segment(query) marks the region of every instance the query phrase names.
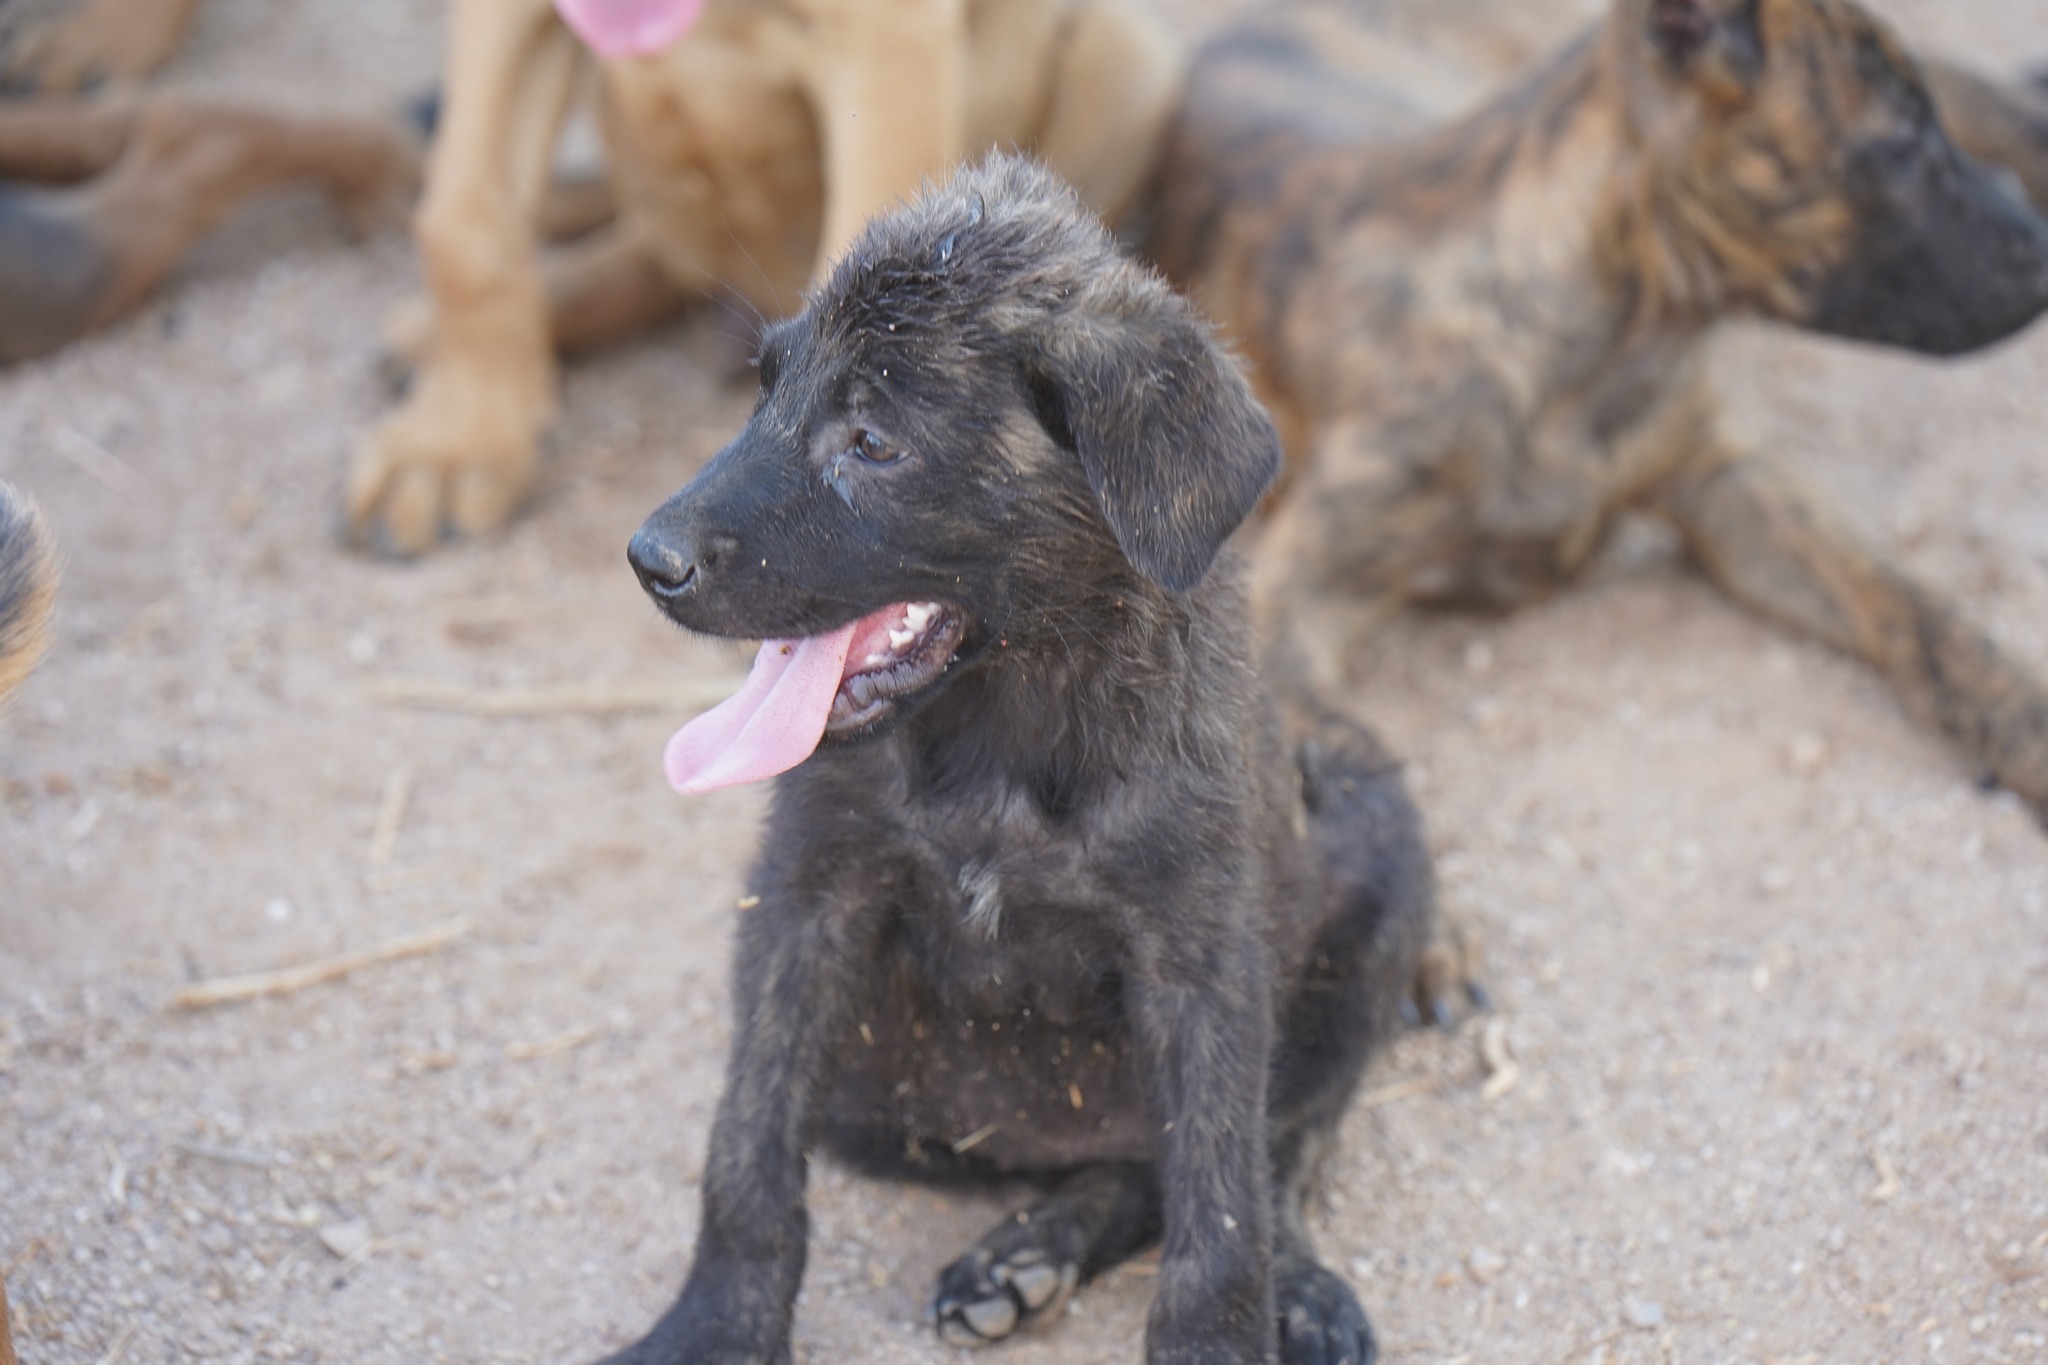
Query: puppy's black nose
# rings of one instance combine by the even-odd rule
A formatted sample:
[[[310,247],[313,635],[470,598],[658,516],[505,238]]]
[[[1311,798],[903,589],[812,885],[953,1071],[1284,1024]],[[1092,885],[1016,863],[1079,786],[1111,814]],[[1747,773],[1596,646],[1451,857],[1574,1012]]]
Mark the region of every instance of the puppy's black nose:
[[[689,592],[699,576],[699,566],[695,558],[644,526],[630,540],[627,558],[644,590],[659,601],[671,600]]]

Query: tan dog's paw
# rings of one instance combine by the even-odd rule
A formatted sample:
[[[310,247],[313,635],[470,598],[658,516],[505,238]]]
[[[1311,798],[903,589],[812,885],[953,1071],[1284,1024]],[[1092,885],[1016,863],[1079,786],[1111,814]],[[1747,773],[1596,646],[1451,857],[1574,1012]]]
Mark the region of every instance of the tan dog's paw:
[[[350,539],[357,544],[375,544],[389,553],[409,557],[427,552],[447,528],[461,535],[479,535],[499,528],[512,518],[531,486],[537,469],[537,435],[545,415],[519,399],[520,385],[451,375],[444,366],[426,371],[414,396],[364,442],[356,453],[347,478],[346,511]]]
[[[1413,1024],[1428,1022],[1448,1031],[1472,1013],[1491,1011],[1491,1001],[1482,980],[1481,940],[1476,928],[1462,917],[1440,911],[1434,922],[1431,935],[1418,964],[1413,999],[1403,1010]]]

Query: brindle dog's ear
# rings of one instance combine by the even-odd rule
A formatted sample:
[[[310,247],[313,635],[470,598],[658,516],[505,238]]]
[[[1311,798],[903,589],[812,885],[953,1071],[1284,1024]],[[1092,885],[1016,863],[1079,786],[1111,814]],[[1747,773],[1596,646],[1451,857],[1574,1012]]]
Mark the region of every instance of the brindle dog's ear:
[[[1644,33],[1651,47],[1676,74],[1713,96],[1736,100],[1754,90],[1763,68],[1762,43],[1754,4],[1732,3],[1727,0],[1649,0],[1642,5]]]
[[[1251,512],[1280,469],[1281,447],[1275,428],[1239,370],[1189,303],[1146,272],[1127,266],[1041,330],[1027,375],[1039,421],[1059,444],[1077,454],[1108,524],[1129,561],[1148,577],[1177,593],[1189,590],[1201,580],[1226,539]]]

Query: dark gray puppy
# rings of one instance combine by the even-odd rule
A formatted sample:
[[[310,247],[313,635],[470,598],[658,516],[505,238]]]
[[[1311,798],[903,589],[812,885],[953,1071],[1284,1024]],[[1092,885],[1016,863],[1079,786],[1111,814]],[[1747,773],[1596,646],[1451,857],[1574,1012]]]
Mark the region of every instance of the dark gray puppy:
[[[671,743],[670,779],[693,791],[781,772],[734,962],[735,1029],[725,1091],[711,1135],[694,1266],[678,1301],[621,1362],[783,1362],[806,1248],[806,1151],[817,1145],[864,1170],[917,1179],[1041,1181],[1045,1200],[992,1232],[941,1276],[934,1312],[950,1340],[992,1340],[1056,1309],[1076,1283],[1164,1237],[1146,1352],[1151,1362],[1366,1362],[1374,1356],[1371,1330],[1349,1287],[1316,1262],[1299,1216],[1305,1167],[1346,1106],[1371,1047],[1394,1027],[1432,911],[1431,869],[1396,768],[1367,734],[1328,716],[1285,722],[1260,687],[1235,563],[1211,563],[1277,471],[1278,440],[1233,364],[1183,298],[1131,261],[1053,176],[1021,160],[996,158],[871,226],[802,313],[764,338],[759,406],[742,433],[635,535],[629,555],[642,583],[672,620],[713,636],[769,638],[745,691]]]

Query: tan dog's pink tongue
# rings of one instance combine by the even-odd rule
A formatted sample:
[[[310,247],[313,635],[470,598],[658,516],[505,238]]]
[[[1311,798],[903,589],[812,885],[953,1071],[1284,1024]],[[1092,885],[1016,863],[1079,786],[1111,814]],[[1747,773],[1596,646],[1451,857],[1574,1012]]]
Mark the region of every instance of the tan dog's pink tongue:
[[[615,59],[647,55],[661,51],[680,39],[698,19],[705,0],[555,0],[556,8],[569,27],[601,57]]]
[[[815,750],[824,732],[855,633],[866,623],[859,620],[829,633],[805,639],[765,641],[742,690],[676,732],[665,748],[663,769],[677,792],[693,795],[771,777],[797,766]]]

